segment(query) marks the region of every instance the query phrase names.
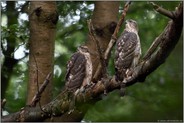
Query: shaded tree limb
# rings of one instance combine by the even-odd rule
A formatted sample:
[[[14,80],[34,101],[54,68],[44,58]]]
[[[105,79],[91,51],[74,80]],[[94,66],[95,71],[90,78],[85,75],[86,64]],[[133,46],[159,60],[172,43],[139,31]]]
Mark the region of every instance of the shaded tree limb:
[[[157,46],[157,50],[154,52],[149,55],[151,55],[148,59],[144,60],[144,59],[139,63],[133,76],[126,84],[126,86],[130,86],[139,81],[144,81],[145,78],[152,72],[165,62],[166,59],[174,48],[178,42],[183,28],[183,3],[179,4],[178,8],[175,12],[176,16],[175,20],[171,20],[168,24],[164,30],[159,36],[157,40],[161,40],[161,43]],[[2,117],[2,121],[41,121],[45,119],[53,117],[57,117],[65,115],[69,115],[68,112],[69,104],[72,103],[68,101],[67,97],[67,93],[63,94],[62,91],[58,96],[58,97],[48,104],[43,106],[43,110],[48,113],[46,113],[42,112],[38,107],[36,108],[24,107],[21,111],[5,116]],[[103,84],[100,80],[94,87],[88,90],[85,96],[86,98],[86,102],[81,98],[80,93],[77,97],[77,107],[76,111],[79,113],[83,113],[82,110],[83,105],[92,104],[94,104],[97,100],[101,99],[98,97],[103,93],[104,89]],[[109,92],[120,88],[120,84],[115,81],[114,77],[111,77],[108,82],[108,90]]]
[[[70,25],[72,26],[66,27],[62,30],[58,30],[60,31],[56,33],[58,33],[57,37],[63,38],[61,37],[66,37],[70,34],[77,31],[80,31],[82,27],[79,27],[78,24],[79,23],[75,24]]]
[[[161,14],[162,14],[168,17],[174,21],[175,20],[177,15],[176,16],[176,12],[172,12],[165,9],[161,7],[153,2],[150,2],[153,6],[155,10]],[[163,41],[158,38],[156,38],[153,42],[149,49],[148,50],[146,54],[143,58],[143,60],[145,60],[149,59],[152,53],[155,52],[155,51],[160,43]],[[164,32],[161,34],[159,35],[165,35],[163,34]]]

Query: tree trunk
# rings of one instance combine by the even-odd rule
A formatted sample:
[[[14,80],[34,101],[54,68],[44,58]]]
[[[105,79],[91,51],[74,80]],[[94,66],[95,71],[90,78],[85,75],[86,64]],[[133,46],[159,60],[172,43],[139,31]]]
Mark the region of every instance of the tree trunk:
[[[2,100],[5,96],[5,93],[9,84],[9,81],[11,77],[11,75],[13,71],[14,66],[17,64],[18,60],[14,59],[14,55],[13,54],[15,49],[16,39],[15,32],[10,30],[11,34],[8,38],[7,36],[7,48],[6,50],[2,50],[4,55],[5,56],[3,65],[2,66],[1,83],[2,85],[1,88],[2,86],[1,95]],[[17,2],[13,1],[9,1],[5,2],[7,3],[7,12],[6,10],[7,16],[7,21],[8,19],[7,26],[9,29],[13,24],[17,24],[18,13],[15,8],[15,3]]]
[[[29,43],[30,47],[29,62],[29,78],[28,89],[27,104],[30,104],[32,99],[38,90],[39,85],[39,88],[43,83],[46,77],[49,73],[53,71],[54,47],[54,43],[56,28],[57,19],[58,17],[56,9],[56,3],[54,2],[39,2],[35,1],[30,3],[29,19],[30,23],[30,36]],[[41,105],[46,104],[51,101],[52,95],[52,79],[51,79],[45,90],[42,95],[40,102],[41,102]],[[38,83],[38,87],[37,84],[37,82]]]
[[[92,18],[92,23],[95,29],[96,37],[97,41],[98,39],[100,49],[103,57],[105,52],[105,51],[110,41],[112,35],[116,26],[118,19],[119,3],[118,1],[114,2],[108,1],[99,1],[95,2],[95,7]],[[93,77],[95,73],[99,64],[100,64],[100,58],[96,56],[99,54],[97,54],[98,50],[97,49],[96,44],[91,38],[88,33],[88,39],[86,43],[86,44],[91,52],[92,52],[91,56],[92,60],[93,70]],[[100,79],[102,75],[102,71],[100,71],[99,76],[96,76],[93,81],[94,82],[98,81],[99,77]]]

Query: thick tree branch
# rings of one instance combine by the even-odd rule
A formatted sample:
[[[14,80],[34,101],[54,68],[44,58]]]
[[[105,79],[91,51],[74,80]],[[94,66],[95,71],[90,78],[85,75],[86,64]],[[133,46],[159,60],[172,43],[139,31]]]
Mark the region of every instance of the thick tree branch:
[[[161,7],[153,2],[150,3],[154,6],[154,8],[155,10],[161,14],[162,14],[172,19],[174,20],[172,21],[174,21],[177,15],[176,16],[176,12],[172,12],[165,9]],[[156,38],[148,50],[146,54],[143,58],[144,61],[151,57],[151,53],[152,55],[154,51],[155,53],[155,51],[162,41],[160,38]],[[164,35],[164,31],[159,37],[164,37],[161,35]]]
[[[175,13],[167,10],[161,7],[153,2],[150,2],[153,6],[155,10],[161,14],[162,14],[168,17],[169,18],[174,20],[175,18]]]
[[[81,95],[81,94],[78,95],[76,99],[76,107],[75,111],[71,114],[68,114],[69,106],[71,102],[68,99],[68,92],[61,92],[58,97],[48,104],[43,106],[42,108],[44,112],[41,111],[39,107],[34,108],[26,107],[22,109],[18,112],[5,116],[2,117],[2,121],[42,121],[45,119],[52,119],[57,118],[60,116],[65,116],[74,115],[77,111],[78,113],[76,114],[84,113],[85,111],[83,113],[83,106],[89,104],[94,104],[99,98],[100,100],[99,95],[103,94],[104,88],[104,84],[100,81],[98,81],[94,87],[89,89],[84,96],[85,96],[85,102],[84,100]],[[180,38],[183,27],[183,4],[180,4],[175,12],[176,14],[175,19],[170,21],[164,30],[158,38],[156,39],[160,42],[157,46],[155,51],[150,54],[147,58],[142,60],[136,68],[132,78],[126,83],[126,86],[129,86],[139,81],[144,81],[144,80],[147,76],[161,65],[166,59],[174,48],[178,42],[179,38]],[[114,77],[109,77],[111,78],[107,81],[108,85],[107,88],[109,92],[114,90],[120,88],[120,84],[115,81]]]
[[[158,49],[151,53],[150,52],[146,52],[148,53],[144,56],[150,56],[145,59],[145,57],[144,57],[142,62],[137,66],[134,77],[130,81],[128,85],[131,84],[135,83],[137,81],[144,81],[144,80],[146,77],[148,75],[156,69],[162,64],[164,63],[166,59],[174,48],[179,40],[183,27],[183,5],[184,4],[180,3],[177,10],[175,11],[176,15],[174,20],[169,21],[168,25],[166,27],[162,33],[156,39],[157,42],[161,42],[160,43],[156,48]]]

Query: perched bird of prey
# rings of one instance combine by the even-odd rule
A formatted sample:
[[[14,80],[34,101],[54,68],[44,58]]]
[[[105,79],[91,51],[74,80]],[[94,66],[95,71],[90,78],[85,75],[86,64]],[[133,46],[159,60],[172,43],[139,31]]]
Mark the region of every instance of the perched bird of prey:
[[[78,49],[78,51],[72,55],[71,59],[68,61],[67,68],[66,78],[66,82],[65,86],[68,91],[76,93],[74,94],[76,95],[79,91],[81,92],[85,91],[85,87],[90,85],[90,84],[92,77],[92,63],[89,51],[87,46],[80,46]]]
[[[141,52],[141,46],[139,37],[138,32],[138,26],[136,21],[130,19],[126,21],[125,29],[124,30],[120,37],[118,39],[116,43],[115,56],[115,73],[116,81],[117,81],[121,83],[121,86],[125,86],[126,80],[126,79],[131,77],[132,74],[134,69],[138,63],[140,58]],[[123,93],[122,95],[124,95]],[[121,88],[122,90],[122,87]]]

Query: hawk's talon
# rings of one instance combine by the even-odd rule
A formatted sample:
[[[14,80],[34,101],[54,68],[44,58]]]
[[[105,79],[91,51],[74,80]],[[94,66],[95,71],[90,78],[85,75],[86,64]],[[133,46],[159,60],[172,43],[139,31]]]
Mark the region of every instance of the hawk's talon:
[[[104,95],[107,96],[107,90],[108,86],[107,79],[109,78],[102,78],[102,82],[104,86]]]
[[[75,111],[74,110],[74,109],[72,109],[67,113],[70,114]]]
[[[125,96],[126,87],[125,86],[126,84],[122,82],[120,85],[120,96],[123,96],[121,97]]]
[[[107,90],[105,88],[104,93],[104,95],[107,96]]]

